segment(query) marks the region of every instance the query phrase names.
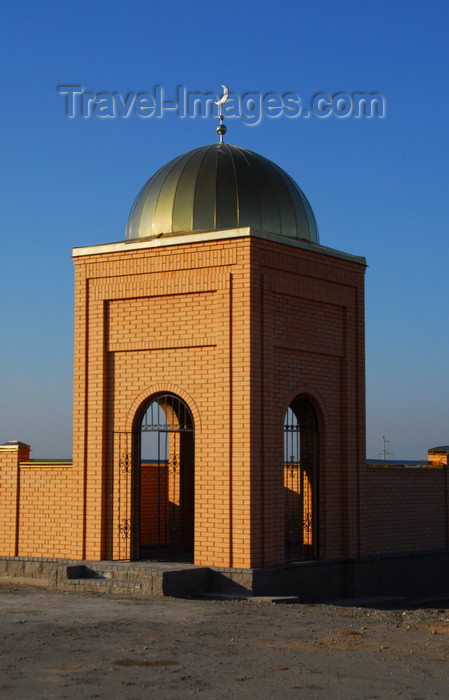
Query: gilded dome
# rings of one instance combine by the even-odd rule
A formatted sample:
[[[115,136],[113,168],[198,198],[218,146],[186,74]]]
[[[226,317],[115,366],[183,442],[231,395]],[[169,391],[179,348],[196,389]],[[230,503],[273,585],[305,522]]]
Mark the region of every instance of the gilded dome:
[[[248,227],[289,238],[319,243],[317,224],[311,207],[306,197],[291,177],[275,163],[256,153],[230,144],[218,143],[190,151],[174,159],[157,171],[145,184],[135,200],[128,219],[125,238],[133,240],[157,236],[207,231],[215,231]]]

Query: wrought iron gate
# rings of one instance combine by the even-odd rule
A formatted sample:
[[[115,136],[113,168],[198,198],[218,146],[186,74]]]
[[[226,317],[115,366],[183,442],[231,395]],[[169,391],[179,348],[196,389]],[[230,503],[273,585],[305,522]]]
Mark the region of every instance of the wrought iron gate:
[[[135,475],[138,470],[138,456],[140,452],[140,433],[114,432],[112,436],[112,467],[109,479],[108,496],[108,526],[110,534],[109,548],[110,552],[109,556],[120,559],[138,559],[138,541],[134,511],[134,502],[136,498],[136,482]]]
[[[284,423],[284,480],[285,502],[285,561],[294,561],[318,557],[318,427],[315,413],[309,401],[303,397],[296,397],[287,410]]]
[[[115,450],[119,457],[114,460],[118,471],[117,510],[121,558],[144,559],[163,561],[193,561],[194,513],[194,428],[192,415],[186,403],[174,394],[163,394],[152,398],[143,410],[139,431],[133,434],[115,434]]]

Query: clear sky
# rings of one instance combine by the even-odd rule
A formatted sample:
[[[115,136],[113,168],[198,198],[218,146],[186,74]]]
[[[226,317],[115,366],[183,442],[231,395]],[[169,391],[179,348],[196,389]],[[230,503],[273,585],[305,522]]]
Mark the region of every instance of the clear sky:
[[[128,118],[68,117],[59,85],[79,85],[92,93],[153,93],[156,85],[162,86],[166,99],[175,99],[178,84],[193,92],[219,91],[223,82],[235,93],[297,93],[306,107],[317,93],[379,92],[386,100],[385,118],[264,117],[255,127],[229,117],[226,141],[254,150],[277,162],[298,182],[314,208],[323,245],[366,257],[367,455],[377,458],[385,434],[393,458],[425,459],[428,447],[449,443],[448,320],[448,117],[449,111],[448,62],[449,5],[446,0],[344,0],[187,2],[130,0],[65,1],[4,0],[1,7],[1,229],[0,443],[13,438],[31,443],[34,457],[67,457],[72,451],[73,280],[72,247],[122,240],[129,210],[140,187],[164,163],[183,152],[216,141],[216,119],[182,118],[169,111],[161,117],[141,118],[132,110]]]

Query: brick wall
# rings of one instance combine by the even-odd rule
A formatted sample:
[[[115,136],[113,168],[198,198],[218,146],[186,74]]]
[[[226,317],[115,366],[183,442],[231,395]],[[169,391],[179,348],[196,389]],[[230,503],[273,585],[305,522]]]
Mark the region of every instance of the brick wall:
[[[100,527],[98,513],[104,513],[107,493],[112,490],[112,520],[131,515],[123,488],[108,482],[108,472],[118,469],[110,449],[112,433],[132,431],[135,414],[144,401],[157,391],[172,391],[185,400],[193,412],[195,423],[195,490],[197,501],[196,549],[204,563],[220,562],[223,566],[229,562],[229,496],[230,344],[230,289],[235,277],[243,298],[246,281],[244,266],[245,248],[234,243],[181,247],[78,258],[74,260],[77,270],[74,461],[86,474],[84,549],[87,557],[97,558],[107,556],[128,556],[130,552],[118,538],[114,521],[111,533]],[[249,352],[245,371],[244,353],[240,353],[234,370],[242,378],[237,381],[249,385]],[[244,324],[249,314],[249,304],[243,314],[239,311],[235,323]],[[117,514],[118,500],[128,513]],[[249,419],[243,416],[241,428],[247,433],[244,423]],[[244,513],[241,528],[246,529]],[[216,536],[212,544],[210,532]]]
[[[133,483],[138,442],[132,432],[139,429],[142,410],[152,396],[168,392],[178,395],[191,409],[195,431],[194,490],[194,562],[205,565],[252,568],[284,562],[284,491],[283,421],[287,408],[297,395],[306,396],[316,412],[319,430],[318,556],[325,559],[448,547],[448,469],[411,470],[365,467],[364,263],[317,248],[291,246],[251,236],[241,238],[147,247],[141,245],[83,252],[75,257],[74,453],[72,466],[32,464],[27,445],[0,446],[0,554],[11,556],[43,556],[82,559],[128,559],[136,556],[129,534],[136,528]],[[155,523],[144,499],[155,501],[151,475],[143,472],[141,534],[150,546]]]
[[[72,465],[62,466],[55,464],[40,465],[33,463],[20,463],[20,485],[19,530],[17,556],[34,556],[71,558],[73,549],[72,512],[76,510],[76,504],[79,498],[74,497],[71,481]]]
[[[411,467],[379,467],[369,466],[363,470],[362,509],[362,555],[420,551],[449,548],[449,516],[448,505],[449,483],[449,472],[447,468]]]
[[[322,437],[320,510],[321,554],[328,557],[357,554],[357,497],[358,469],[364,458],[363,264],[317,251],[247,237],[239,239],[124,250],[76,256],[74,463],[80,479],[85,479],[82,535],[84,556],[93,558],[133,556],[130,545],[119,540],[117,521],[133,520],[129,486],[118,485],[118,446],[113,434],[129,433],[138,427],[134,419],[144,401],[159,391],[170,391],[184,398],[195,418],[195,562],[219,566],[249,567],[280,563],[284,557],[283,490],[283,419],[287,406],[297,393],[307,393],[319,414]]]
[[[78,557],[78,551],[75,545],[75,533],[72,527],[73,514],[76,510],[80,500],[73,488],[72,476],[73,472],[72,465],[48,462],[40,463],[29,459],[29,446],[1,446],[0,453],[0,554],[4,556]]]
[[[357,556],[359,548],[359,503],[358,499],[360,468],[365,456],[364,333],[364,265],[321,253],[281,246],[255,238],[253,242],[253,276],[254,284],[252,321],[254,328],[253,357],[253,405],[258,408],[252,436],[253,450],[254,494],[260,493],[259,510],[255,523],[255,544],[264,563],[274,563],[283,535],[283,523],[279,515],[283,510],[283,496],[279,487],[280,475],[281,446],[279,439],[287,406],[297,394],[308,396],[318,416],[320,439],[319,480],[319,553],[322,558]]]

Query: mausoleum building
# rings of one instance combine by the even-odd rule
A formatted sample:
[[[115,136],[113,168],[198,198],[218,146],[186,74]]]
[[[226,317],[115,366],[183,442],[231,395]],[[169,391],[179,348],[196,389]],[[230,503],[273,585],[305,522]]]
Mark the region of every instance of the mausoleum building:
[[[131,208],[124,241],[74,249],[75,303],[74,441],[72,463],[34,463],[22,442],[0,446],[0,553],[5,556],[127,561],[180,561],[225,570],[283,570],[298,563],[356,561],[368,556],[448,550],[448,463],[388,478],[386,469],[365,466],[364,286],[365,259],[325,247],[320,242],[315,216],[304,193],[284,170],[264,157],[240,147],[221,143],[192,150],[164,165],[143,187]]]

